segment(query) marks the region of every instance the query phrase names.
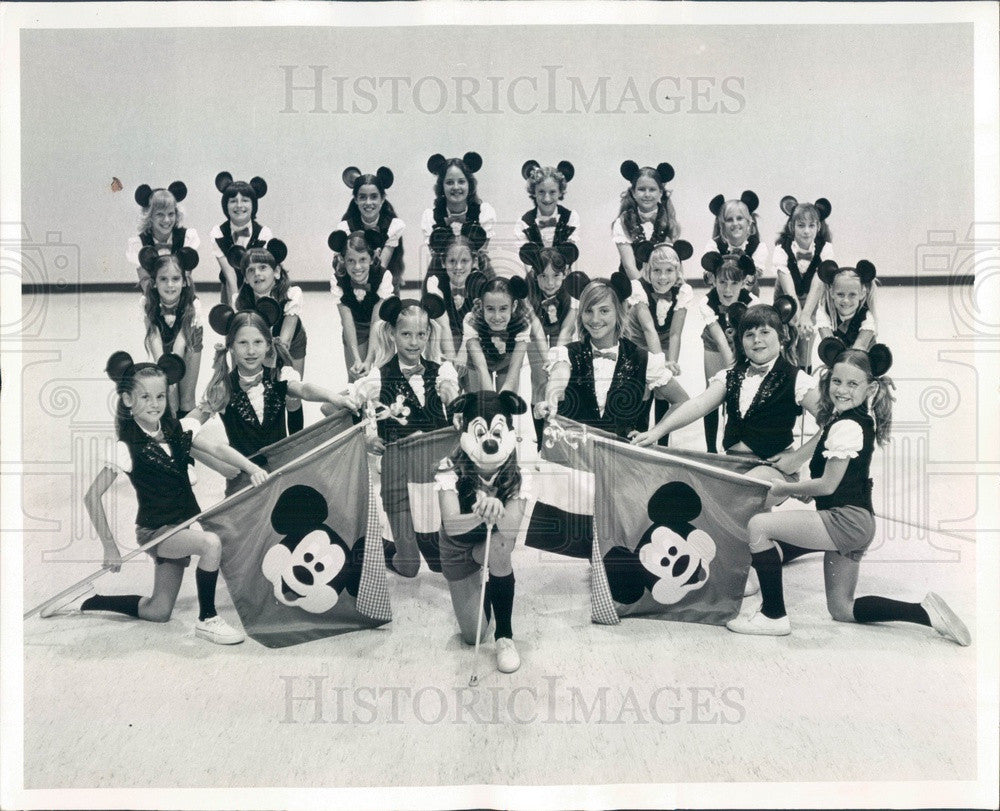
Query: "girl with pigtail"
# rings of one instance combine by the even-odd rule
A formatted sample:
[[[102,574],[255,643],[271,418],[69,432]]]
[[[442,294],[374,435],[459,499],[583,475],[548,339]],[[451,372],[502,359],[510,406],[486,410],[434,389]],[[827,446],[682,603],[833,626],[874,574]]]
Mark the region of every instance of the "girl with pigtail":
[[[177,385],[168,387],[171,408],[181,419],[195,406],[195,393],[201,358],[203,330],[200,314],[200,303],[190,282],[189,273],[198,265],[198,254],[191,248],[182,247],[175,253],[160,254],[154,246],[146,246],[139,251],[138,261],[151,283],[145,286],[141,302],[142,314],[146,332],[144,344],[150,359],[154,361],[165,354],[176,354],[184,360],[186,372]]]
[[[138,234],[129,238],[126,250],[126,259],[137,268],[140,288],[145,292],[150,283],[150,278],[139,257],[141,250],[146,247],[153,248],[158,255],[177,254],[183,247],[196,251],[200,244],[200,239],[195,229],[183,226],[183,212],[179,204],[187,197],[187,187],[182,181],[175,181],[166,188],[152,189],[148,184],[142,184],[135,190],[134,199],[141,209]]]
[[[216,305],[209,314],[209,322],[213,330],[225,338],[224,343],[217,344],[213,366],[214,372],[201,403],[192,415],[202,424],[214,414],[219,414],[231,446],[247,457],[252,457],[264,447],[286,437],[285,418],[287,398],[327,403],[339,409],[357,411],[350,398],[302,381],[285,346],[274,339],[270,325],[281,315],[273,300],[263,299],[254,309],[235,312],[226,305]],[[247,483],[245,475],[238,475],[227,480],[226,496],[243,488]]]
[[[245,250],[237,246],[230,251],[229,257],[234,266],[238,266],[245,282],[237,297],[234,310],[254,310],[262,300],[270,299],[278,306],[278,315],[272,323],[272,334],[276,342],[283,346],[291,360],[291,364],[301,379],[303,373],[307,346],[307,335],[301,320],[301,311],[303,298],[301,288],[291,285],[283,263],[287,256],[287,248],[281,240],[271,239],[266,246]],[[289,396],[286,406],[289,435],[304,428],[304,418],[301,401],[293,396]]]
[[[374,252],[373,261],[390,272],[394,291],[397,296],[401,288],[404,269],[404,250],[401,237],[406,227],[386,197],[386,191],[393,185],[394,175],[388,167],[382,166],[373,174],[362,173],[357,167],[351,166],[345,169],[342,175],[343,182],[352,192],[352,199],[336,229],[349,235],[359,231],[364,232]],[[336,257],[333,270],[338,271]]]
[[[108,460],[86,493],[85,506],[104,547],[104,566],[114,572],[120,571],[122,559],[101,500],[121,471],[127,475],[135,489],[138,503],[135,538],[141,546],[168,532],[170,536],[146,551],[155,561],[153,595],[93,595],[81,603],[80,611],[109,611],[155,622],[169,621],[191,555],[199,557],[196,578],[199,612],[194,634],[216,644],[235,644],[243,641],[244,633],[229,626],[216,611],[215,594],[221,557],[221,541],[217,535],[202,530],[190,520],[201,511],[192,490],[189,469],[193,462],[191,455],[193,448],[243,472],[255,487],[266,479],[268,473],[228,445],[211,442],[199,434],[201,423],[190,417],[177,421],[167,401],[167,386],[176,383],[184,376],[184,362],[175,355],[166,355],[157,363],[134,363],[127,352],[116,352],[109,358],[106,369],[117,389],[116,432],[118,438],[113,458]],[[57,612],[66,604],[50,606],[45,617]]]
[[[658,335],[640,281],[642,263],[637,261],[634,249],[642,243],[661,244],[679,239],[680,229],[667,185],[676,175],[670,163],[662,162],[655,167],[640,167],[635,161],[627,160],[620,165],[620,173],[629,183],[629,188],[622,192],[619,215],[612,225],[612,239],[618,250],[620,258],[619,269],[633,282],[627,305],[637,308],[635,316],[645,338],[645,345],[652,347],[658,343]]]
[[[883,446],[890,440],[893,397],[891,379],[885,376],[893,364],[890,350],[880,343],[866,351],[849,348],[838,338],[826,338],[819,347],[820,358],[829,370],[819,386],[820,397],[816,417],[821,430],[799,449],[778,454],[773,461],[778,468],[791,474],[809,459],[809,480],[772,483],[774,496],[795,496],[814,499],[816,510],[792,510],[754,515],[748,525],[752,564],[760,583],[762,602],[760,610],[731,619],[726,626],[736,633],[760,635],[788,635],[792,629],[783,603],[782,560],[777,544],[784,543],[805,551],[823,551],[827,606],[836,621],[866,623],[901,621],[927,626],[958,645],[968,646],[972,639],[965,625],[940,596],[931,592],[919,604],[875,596],[855,597],[860,563],[875,534],[870,469],[875,445]]]
[[[378,261],[377,237],[369,231],[355,231],[349,235],[336,229],[329,236],[328,245],[334,253],[334,272],[329,286],[341,318],[343,343],[349,382],[353,382],[371,370],[374,359],[374,347],[369,341],[372,324],[377,322],[382,302],[393,295],[393,276]]]

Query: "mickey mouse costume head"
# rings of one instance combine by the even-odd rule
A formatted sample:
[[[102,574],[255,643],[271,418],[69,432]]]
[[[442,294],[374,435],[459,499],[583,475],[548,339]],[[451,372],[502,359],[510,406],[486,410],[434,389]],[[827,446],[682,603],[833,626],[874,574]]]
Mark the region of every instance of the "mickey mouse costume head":
[[[510,391],[495,392],[487,390],[465,394],[455,399],[451,406],[454,415],[455,427],[461,432],[460,447],[474,464],[481,469],[494,470],[509,458],[516,448],[517,438],[513,426],[513,416],[525,413],[528,405],[519,395]]]
[[[324,613],[336,605],[345,588],[351,596],[356,597],[360,580],[364,538],[357,539],[352,550],[332,528],[324,523],[328,515],[328,506],[323,496],[314,488],[304,485],[293,485],[281,494],[271,513],[271,523],[275,533],[286,536],[265,554],[261,564],[262,573],[273,585],[274,596],[281,603],[315,614]]]
[[[639,601],[648,589],[656,603],[672,606],[690,593],[703,587],[710,576],[710,565],[716,554],[716,545],[707,533],[690,524],[702,511],[701,499],[688,484],[675,481],[663,485],[652,494],[647,505],[648,517],[653,523],[642,535],[634,551],[620,545],[610,548],[603,558],[612,597],[619,604],[630,605]]]

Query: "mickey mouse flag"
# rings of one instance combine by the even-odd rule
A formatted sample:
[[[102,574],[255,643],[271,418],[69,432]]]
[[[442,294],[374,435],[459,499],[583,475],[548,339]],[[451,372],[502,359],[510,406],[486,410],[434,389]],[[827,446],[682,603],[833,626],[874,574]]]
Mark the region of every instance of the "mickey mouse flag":
[[[750,560],[745,528],[752,515],[763,510],[767,488],[742,475],[753,463],[707,454],[635,447],[560,417],[550,425],[549,439],[566,465],[594,472],[595,505],[591,589],[593,622],[616,625],[623,616],[647,615],[679,621],[723,624],[738,614]]]
[[[261,451],[273,475],[265,484],[233,496],[200,516],[203,527],[218,534],[223,542],[222,572],[247,634],[267,647],[282,647],[389,622],[391,617],[375,500],[370,492],[364,427],[360,425],[328,438],[335,421],[323,421],[307,438],[295,435]],[[292,460],[274,467],[292,455]]]

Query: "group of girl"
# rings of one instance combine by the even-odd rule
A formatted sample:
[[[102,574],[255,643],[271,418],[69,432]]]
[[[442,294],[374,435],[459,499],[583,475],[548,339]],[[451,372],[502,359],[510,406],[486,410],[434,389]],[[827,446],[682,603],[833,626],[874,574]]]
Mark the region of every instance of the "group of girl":
[[[409,408],[407,422],[381,421],[379,443],[451,424],[450,404],[464,391],[519,391],[524,361],[531,367],[531,400],[539,438],[546,419],[558,413],[637,445],[665,444],[671,432],[703,419],[707,451],[717,452],[720,409],[724,409],[723,450],[757,462],[750,474],[769,482],[768,508],[791,496],[815,499],[817,509],[764,512],[749,524],[749,543],[763,601],[760,610],[735,618],[727,627],[739,633],[784,634],[790,631],[781,596],[781,564],[810,550],[825,551],[828,601],[834,619],[862,622],[901,620],[925,624],[962,645],[969,635],[956,615],[933,593],[918,605],[874,597],[853,598],[859,562],[874,536],[869,472],[873,446],[887,442],[891,425],[891,353],[876,341],[874,265],[864,260],[841,267],[832,258],[828,201],[781,200],[787,221],[769,256],[757,227],[757,195],[712,199],[715,229],[700,259],[708,292],[697,300],[682,267],[694,252],[681,233],[667,187],[675,172],[668,163],[644,167],[626,160],[620,170],[627,183],[611,233],[621,261],[616,271],[591,279],[577,269],[579,215],[561,204],[575,169],[566,160],[553,167],[527,161],[521,169],[532,205],[516,226],[524,275],[497,276],[488,253],[497,213],[477,195],[478,153],[457,158],[430,157],[436,199],[421,221],[430,257],[418,299],[399,300],[403,269],[402,223],[386,196],[394,175],[385,167],[370,175],[350,166],[342,175],[352,201],[327,242],[333,253],[332,293],[342,322],[349,390],[338,393],[302,382],[307,337],[301,321],[302,294],[284,270],[287,248],[256,220],[258,202],[268,188],[261,178],[237,182],[225,171],[216,178],[226,221],[212,232],[223,296],[208,320],[226,339],[217,351],[214,376],[200,404],[195,393],[203,329],[190,274],[197,263],[198,236],[182,226],[178,204],[187,194],[183,183],[135,192],[144,215],[140,232],[129,244],[129,258],[138,263],[149,363],[112,358],[107,367],[120,392],[119,457],[96,481],[87,502],[106,546],[106,564],[117,567],[117,550],[98,506],[117,469],[130,475],[139,497],[139,540],[198,513],[186,474],[193,454],[232,474],[227,494],[264,475],[250,460],[260,448],[302,427],[302,399],[356,412],[366,399]],[[198,586],[204,620],[214,617],[206,571],[218,571],[217,537],[186,529],[158,545],[155,593],[147,602],[129,598],[126,612],[149,618],[168,617],[187,555],[200,554]],[[681,338],[689,309],[694,311],[704,348],[705,390],[692,399],[678,382]],[[232,449],[199,442],[197,428],[218,412]],[[820,427],[813,439],[794,449],[793,428],[803,408],[815,416]],[[760,280],[769,265],[777,271],[773,304],[758,300]],[[158,476],[171,482],[183,511],[163,506]],[[114,598],[93,597],[82,607],[121,610]],[[820,367],[812,375],[813,340],[818,334]],[[226,626],[215,641],[233,641],[239,634]],[[808,460],[811,479],[798,481],[797,471]]]

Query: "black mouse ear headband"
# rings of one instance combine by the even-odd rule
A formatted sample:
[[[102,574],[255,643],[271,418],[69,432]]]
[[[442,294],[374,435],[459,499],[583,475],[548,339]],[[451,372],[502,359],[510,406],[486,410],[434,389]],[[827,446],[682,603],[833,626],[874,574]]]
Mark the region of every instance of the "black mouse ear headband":
[[[412,306],[422,309],[432,321],[439,318],[445,313],[445,304],[441,297],[431,293],[427,293],[419,301],[415,299],[400,299],[393,295],[383,302],[379,311],[380,318],[395,327],[399,317],[402,311]]]
[[[186,369],[184,362],[178,355],[171,353],[165,354],[160,357],[156,364],[145,362],[135,364],[131,356],[126,351],[117,351],[110,356],[107,362],[105,370],[110,379],[114,381],[119,392],[127,391],[136,373],[146,368],[157,368],[164,374],[169,385],[177,384],[184,376]]]
[[[217,304],[209,312],[209,324],[216,333],[223,336],[228,335],[237,314],[228,304]],[[272,328],[282,318],[282,307],[271,297],[260,297],[255,303],[254,310],[261,316],[268,328]]]
[[[786,195],[781,200],[779,205],[781,210],[786,216],[791,217],[798,204],[797,200],[794,196]],[[817,211],[821,221],[825,220],[831,213],[832,207],[829,201],[825,198],[819,198],[813,204]]]
[[[872,377],[877,379],[885,375],[893,365],[893,357],[890,349],[885,344],[874,344],[867,351]],[[831,369],[842,355],[848,348],[839,337],[830,336],[822,341],[818,349],[818,355],[824,365]]]
[[[567,275],[563,283],[563,288],[571,298],[578,300],[583,291],[590,282],[590,278],[584,273],[580,271],[575,271]]]
[[[672,249],[680,261],[684,261],[690,258],[693,254],[693,248],[690,243],[684,240],[678,240],[674,242],[666,241],[655,245],[648,241],[643,240],[635,247],[636,259],[643,263],[647,262],[654,251],[660,247],[664,246]],[[645,258],[640,261],[640,250],[644,253]]]
[[[759,205],[759,198],[753,191],[745,190],[740,196],[739,201],[743,203],[751,214],[756,211]],[[709,202],[709,209],[712,214],[718,217],[720,213],[723,209],[726,201],[722,194],[718,194]]]
[[[173,255],[182,271],[188,273],[199,265],[199,255],[193,248],[183,247]],[[157,261],[160,257],[159,251],[154,246],[144,246],[139,253],[139,264],[148,274],[153,275],[157,266]]]
[[[162,187],[154,189],[147,184],[141,184],[135,191],[134,198],[137,204],[143,208],[147,208],[153,194],[157,191],[162,190]],[[184,200],[187,195],[187,186],[181,181],[175,181],[166,188],[173,196],[178,203]]]
[[[526,280],[519,276],[513,276],[507,279],[509,292],[514,300],[522,300],[526,299],[529,293],[529,288]]]
[[[624,303],[630,297],[632,290],[632,283],[628,276],[622,271],[615,271],[610,278],[608,284],[620,302]]]
[[[796,300],[789,296],[783,295],[775,298],[772,306],[777,313],[781,322],[786,325],[791,322],[798,308]]]
[[[823,282],[827,285],[831,285],[838,274],[843,271],[852,271],[856,273],[862,283],[866,286],[870,285],[877,275],[877,271],[873,263],[863,259],[858,261],[855,267],[853,268],[847,266],[843,267],[838,266],[836,262],[829,260],[822,262],[817,272]]]
[[[247,184],[258,199],[266,195],[267,191],[267,185],[264,179],[258,176],[254,176]],[[215,180],[215,184],[218,191],[222,194],[234,182],[232,174],[228,172],[224,171],[218,174]]]
[[[544,268],[541,267],[541,247],[535,243],[528,242],[521,246],[519,253],[519,257],[522,263],[531,267],[537,273],[543,272]]]
[[[620,174],[633,185],[640,175],[641,171],[641,167],[633,160],[625,160],[620,167]],[[673,167],[668,162],[661,162],[656,166],[655,171],[657,176],[661,183],[665,184],[669,182],[674,178],[675,174]]]
[[[354,185],[357,180],[363,173],[356,166],[350,166],[345,168],[342,174],[342,180],[345,185],[353,190]],[[388,167],[382,166],[374,173],[382,187],[386,190],[391,187],[394,181],[394,174]]]
[[[278,265],[282,264],[287,257],[287,247],[283,241],[277,238],[273,238],[266,243],[264,248],[272,257]],[[231,265],[235,268],[239,267],[242,263],[248,249],[237,245],[231,248],[227,253],[227,258]]]
[[[717,273],[723,262],[722,255],[715,251],[711,251],[704,254],[701,259],[701,266],[705,271],[714,275]]]
[[[482,293],[489,281],[486,275],[480,271],[474,271],[468,276],[465,286],[466,292],[468,297],[474,300],[481,298]]]

